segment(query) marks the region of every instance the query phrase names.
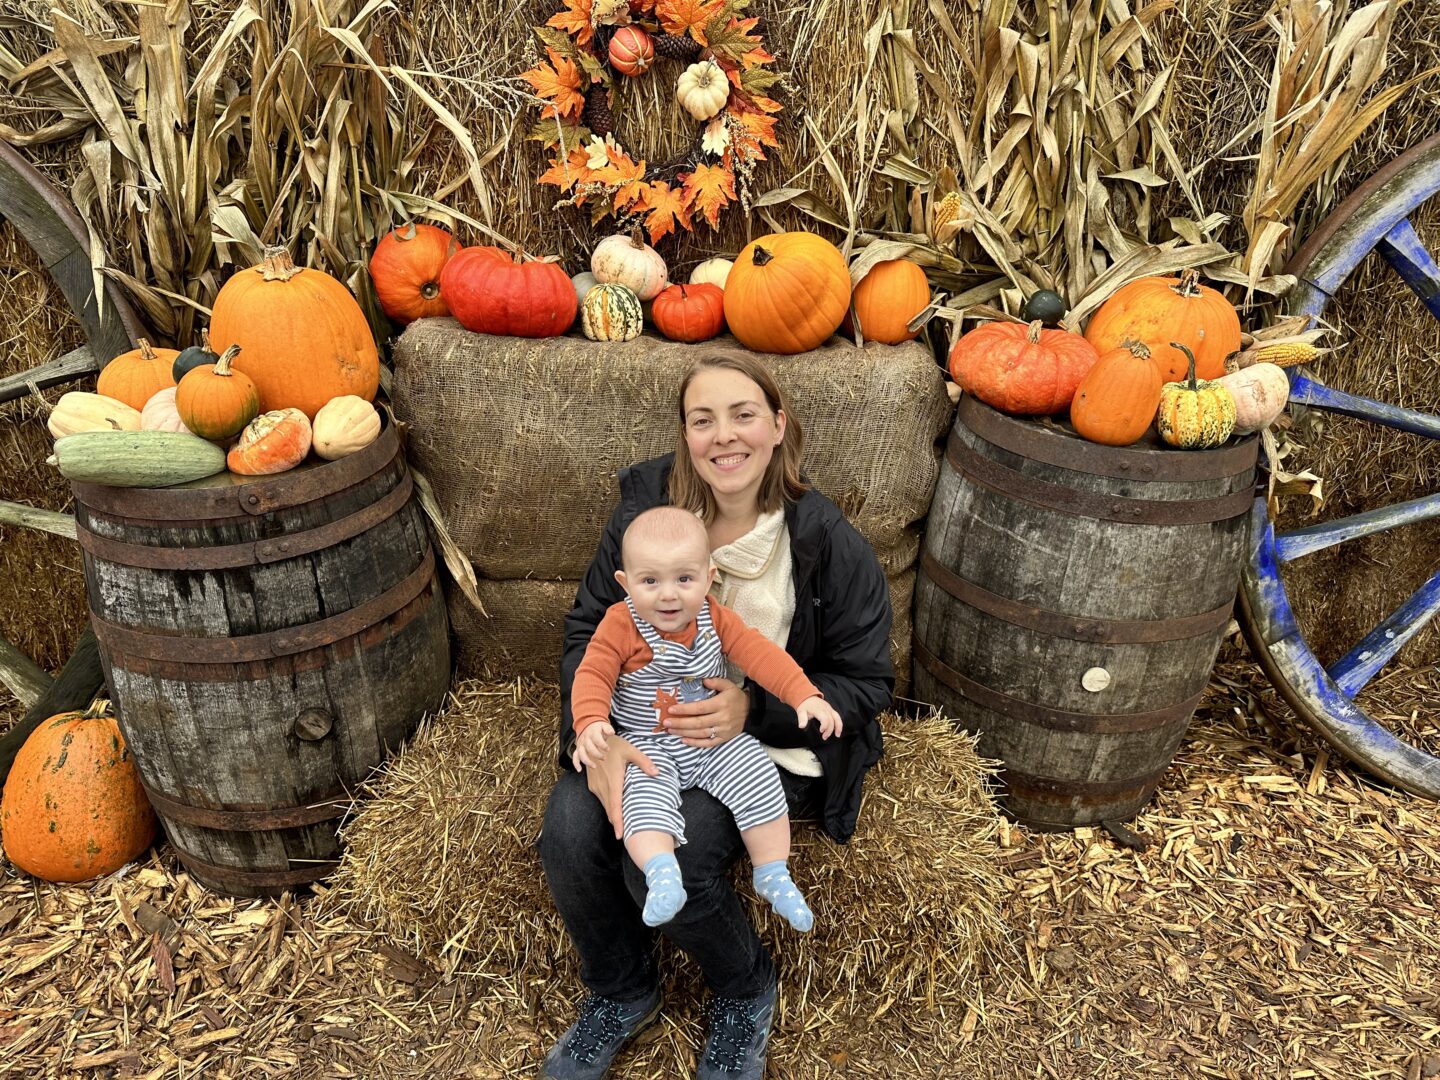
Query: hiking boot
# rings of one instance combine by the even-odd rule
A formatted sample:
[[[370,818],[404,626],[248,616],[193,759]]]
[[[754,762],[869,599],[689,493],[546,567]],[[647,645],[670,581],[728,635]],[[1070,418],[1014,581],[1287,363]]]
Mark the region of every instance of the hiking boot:
[[[601,1080],[607,1073],[615,1056],[634,1037],[657,1018],[660,1010],[660,995],[658,988],[645,998],[627,1003],[591,994],[583,1001],[577,1021],[564,1033],[546,1056],[540,1076],[542,1080]]]
[[[768,1041],[776,1000],[776,986],[773,981],[762,994],[748,998],[714,998],[711,1004],[709,1033],[699,1061],[696,1080],[762,1080]]]

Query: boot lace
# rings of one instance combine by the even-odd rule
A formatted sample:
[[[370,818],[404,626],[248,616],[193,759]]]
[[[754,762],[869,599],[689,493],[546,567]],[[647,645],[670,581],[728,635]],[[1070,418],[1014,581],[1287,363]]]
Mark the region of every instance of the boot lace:
[[[751,1008],[753,1001],[749,999],[717,997],[712,1002],[710,1022],[711,1030],[707,1050],[707,1062],[711,1067],[727,1072],[739,1072],[746,1066],[756,1031],[756,1021]]]
[[[567,1053],[577,1060],[587,1064],[593,1063],[600,1050],[611,1045],[624,1036],[623,1008],[620,1003],[591,993],[582,1004],[575,1031],[567,1047]]]

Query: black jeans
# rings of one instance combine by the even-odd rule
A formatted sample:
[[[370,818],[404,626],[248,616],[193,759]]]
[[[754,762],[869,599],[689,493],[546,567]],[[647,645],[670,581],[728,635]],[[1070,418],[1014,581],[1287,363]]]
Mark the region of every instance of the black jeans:
[[[615,836],[600,802],[589,790],[582,774],[567,771],[560,777],[548,801],[538,847],[550,891],[581,961],[581,979],[593,993],[623,1002],[645,997],[657,984],[654,931],[642,922],[641,910],[646,892],[644,878]],[[687,841],[676,852],[688,901],[675,918],[660,930],[698,964],[712,994],[729,997],[752,997],[764,991],[773,977],[773,964],[728,881],[728,870],[745,849],[730,810],[706,792],[692,789],[681,794]],[[793,817],[811,808],[816,782],[780,771]]]

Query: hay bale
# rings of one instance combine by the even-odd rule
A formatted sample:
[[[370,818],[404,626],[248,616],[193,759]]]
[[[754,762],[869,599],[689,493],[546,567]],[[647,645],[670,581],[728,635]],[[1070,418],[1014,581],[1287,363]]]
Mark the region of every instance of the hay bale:
[[[457,672],[461,677],[510,678],[525,676],[552,681],[557,680],[564,633],[563,618],[572,606],[579,581],[516,580],[498,581],[482,578],[477,581],[477,591],[486,611],[482,614],[454,588],[447,589],[447,603],[456,644],[454,651]],[[894,617],[890,645],[896,677],[896,693],[902,695],[909,691],[911,616],[915,579],[913,569],[891,574],[888,579]]]
[[[782,971],[775,1064],[780,1070],[813,1060],[863,1020],[890,1001],[893,1022],[909,1028],[976,995],[976,977],[1005,942],[1001,905],[1012,884],[996,859],[998,823],[985,783],[991,767],[976,756],[973,741],[939,717],[915,721],[882,717],[888,754],[868,779],[859,830],[848,846],[832,845],[807,824],[796,827],[794,870],[817,914],[817,929],[805,938],[781,928],[748,887],[748,867],[737,867],[737,886]],[[506,1002],[506,1012],[544,1026],[542,1041],[555,1037],[566,1021],[556,1002],[574,1000],[580,991],[574,957],[547,893],[534,844],[553,780],[553,742],[558,693],[552,685],[518,681],[509,685],[460,683],[448,710],[425,726],[372,786],[371,796],[345,830],[347,854],[331,886],[337,907],[447,970],[475,976]],[[659,1075],[681,1075],[700,1025],[687,1023],[635,1051],[635,1068],[655,1066]],[[701,990],[695,970],[667,950],[668,1012],[694,1015]],[[937,1026],[959,1045],[958,1012],[951,1023]]]

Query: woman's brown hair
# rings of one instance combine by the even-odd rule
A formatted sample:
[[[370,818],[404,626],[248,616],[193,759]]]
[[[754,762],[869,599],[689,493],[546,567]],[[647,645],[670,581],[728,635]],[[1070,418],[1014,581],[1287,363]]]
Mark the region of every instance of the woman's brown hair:
[[[768,464],[757,498],[759,510],[764,513],[780,509],[785,501],[798,499],[809,486],[801,479],[800,470],[803,452],[803,430],[786,397],[768,368],[751,354],[742,350],[722,347],[710,349],[693,361],[681,380],[677,400],[678,424],[675,460],[668,482],[671,504],[700,514],[708,526],[714,519],[718,509],[709,485],[697,474],[689,453],[686,437],[685,396],[693,379],[701,370],[726,369],[740,373],[760,388],[772,413],[785,413],[786,425],[782,440]]]

